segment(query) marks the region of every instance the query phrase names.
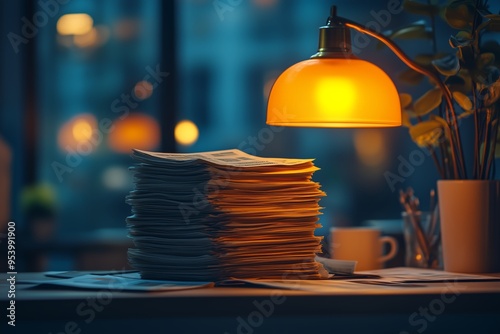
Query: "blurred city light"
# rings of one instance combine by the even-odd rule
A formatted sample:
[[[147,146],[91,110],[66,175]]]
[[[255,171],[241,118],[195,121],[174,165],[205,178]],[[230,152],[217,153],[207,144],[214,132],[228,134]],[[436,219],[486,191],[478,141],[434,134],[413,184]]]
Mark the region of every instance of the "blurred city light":
[[[80,13],[76,13],[74,14],[66,14],[60,17],[57,23],[57,30],[60,35],[83,35],[88,33],[92,30],[93,26],[93,19],[88,14]]]
[[[188,120],[182,120],[176,125],[174,133],[176,142],[181,145],[188,146],[194,144],[197,140],[199,135],[199,131],[197,126],[192,121]]]

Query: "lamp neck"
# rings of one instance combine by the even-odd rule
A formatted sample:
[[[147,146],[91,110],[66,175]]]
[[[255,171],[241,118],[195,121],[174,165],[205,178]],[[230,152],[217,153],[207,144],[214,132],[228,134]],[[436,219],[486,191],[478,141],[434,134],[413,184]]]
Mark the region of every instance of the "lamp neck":
[[[351,40],[350,29],[345,24],[336,14],[336,6],[332,6],[330,13],[325,26],[320,27],[318,52],[310,58],[356,58],[351,51]]]

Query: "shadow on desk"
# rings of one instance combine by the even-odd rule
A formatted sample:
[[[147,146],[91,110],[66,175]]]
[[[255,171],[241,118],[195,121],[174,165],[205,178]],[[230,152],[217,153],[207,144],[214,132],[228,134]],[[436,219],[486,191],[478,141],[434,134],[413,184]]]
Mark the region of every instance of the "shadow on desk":
[[[457,314],[449,315],[443,314],[432,321],[426,321],[424,317],[414,319],[414,326],[410,325],[408,315],[398,314],[379,314],[375,315],[363,314],[355,315],[307,316],[296,315],[284,316],[271,316],[267,317],[257,312],[246,315],[233,317],[169,317],[167,309],[165,317],[160,318],[92,320],[88,324],[84,321],[76,322],[72,320],[23,323],[16,326],[18,333],[69,333],[117,334],[160,333],[217,333],[226,334],[277,333],[298,334],[321,333],[393,333],[397,334],[418,333],[499,333],[500,327],[498,314]]]

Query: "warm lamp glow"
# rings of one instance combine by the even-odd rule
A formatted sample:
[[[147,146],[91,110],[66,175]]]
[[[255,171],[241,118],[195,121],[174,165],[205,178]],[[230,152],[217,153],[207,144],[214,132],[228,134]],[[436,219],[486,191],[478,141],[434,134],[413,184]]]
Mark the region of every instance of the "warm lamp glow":
[[[60,35],[84,35],[92,31],[93,25],[93,19],[87,14],[79,13],[77,14],[68,14],[61,16],[57,22],[57,30]]]
[[[384,127],[401,125],[401,107],[398,93],[391,79],[378,67],[366,61],[355,59],[333,58],[320,58],[303,61],[292,66],[282,73],[275,83],[270,93],[267,116],[267,124],[286,126],[324,127]]]
[[[350,78],[346,77],[345,78],[339,77],[324,77],[319,79],[315,87],[316,91],[316,97],[319,112],[325,116],[323,117],[328,117],[331,112],[331,101],[336,101],[335,112],[346,116],[350,114],[353,108],[355,108],[356,99],[358,99],[356,88]]]
[[[383,136],[383,132],[379,129],[362,129],[364,130],[359,130],[354,133],[354,148],[359,160],[366,166],[375,167],[381,167],[388,159],[388,144]]]

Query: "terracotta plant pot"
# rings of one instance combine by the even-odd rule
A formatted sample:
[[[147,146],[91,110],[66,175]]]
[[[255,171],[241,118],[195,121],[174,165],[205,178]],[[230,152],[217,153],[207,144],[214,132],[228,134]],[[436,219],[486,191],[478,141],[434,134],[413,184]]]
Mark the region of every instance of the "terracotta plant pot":
[[[445,271],[468,273],[483,273],[500,272],[500,181],[476,180],[439,180],[438,185],[438,192],[442,239],[444,266]]]

